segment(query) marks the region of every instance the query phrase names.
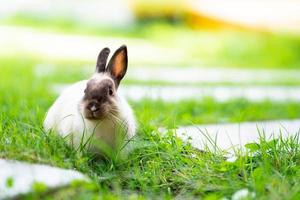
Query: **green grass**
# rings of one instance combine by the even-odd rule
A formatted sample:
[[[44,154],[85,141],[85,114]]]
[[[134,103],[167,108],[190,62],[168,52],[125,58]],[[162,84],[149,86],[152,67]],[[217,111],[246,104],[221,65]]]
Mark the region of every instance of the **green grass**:
[[[118,28],[104,27],[79,23],[71,19],[25,15],[17,15],[0,22],[3,24],[33,27],[42,31],[52,31],[61,33],[78,34],[85,34],[103,37],[109,36],[110,37],[135,38],[143,39],[158,47],[175,49],[179,49],[182,59],[175,62],[167,59],[165,63],[171,66],[214,66],[237,67],[268,68],[300,68],[300,36],[294,35],[275,33],[249,32],[232,30],[215,31],[207,30],[194,30],[181,24],[173,25],[161,21],[149,23],[138,23],[128,27]],[[159,66],[164,61],[159,61],[153,60],[153,63],[139,63],[142,65],[148,65]]]
[[[239,122],[248,121],[265,120],[288,119],[300,118],[300,106],[299,102],[288,102],[282,103],[278,102],[266,101],[254,103],[255,102],[250,102],[244,99],[236,99],[221,103],[209,98],[205,99],[200,101],[192,100],[188,100],[176,102],[171,102],[155,101],[147,99],[137,102],[131,102],[132,105],[140,122],[150,123],[156,126],[167,126],[171,128],[177,125],[190,125],[197,124],[218,123]]]
[[[241,154],[235,162],[227,162],[224,158],[224,153],[219,151],[208,151],[204,153],[195,149],[188,144],[175,137],[172,132],[163,135],[158,131],[158,127],[163,126],[173,128],[179,125],[197,123],[230,122],[267,119],[294,118],[299,117],[300,106],[293,102],[279,103],[266,102],[258,103],[253,103],[243,100],[235,100],[224,103],[218,103],[211,99],[206,99],[200,102],[190,101],[184,101],[176,103],[167,103],[156,101],[144,100],[140,102],[131,102],[136,113],[139,124],[138,135],[135,139],[134,144],[135,148],[126,159],[111,158],[104,161],[94,160],[92,155],[87,151],[80,152],[70,148],[62,138],[54,134],[45,133],[42,129],[42,123],[45,113],[56,97],[49,89],[52,83],[63,82],[72,82],[82,77],[79,67],[67,67],[49,76],[36,77],[34,73],[36,65],[41,61],[21,58],[16,59],[1,59],[0,64],[0,94],[0,157],[26,161],[34,163],[43,163],[65,168],[76,169],[91,177],[92,183],[73,183],[71,187],[44,193],[45,187],[41,184],[36,184],[33,193],[22,197],[22,199],[164,199],[180,198],[211,199],[230,198],[238,189],[247,188],[256,194],[256,199],[300,199],[300,163],[299,138],[279,139],[268,142],[262,137],[258,144],[249,144],[247,153]]]
[[[2,157],[49,164],[62,167],[76,169],[83,172],[91,177],[93,181],[89,184],[75,184],[71,187],[48,194],[37,191],[26,198],[35,199],[50,197],[54,199],[61,198],[67,199],[104,198],[113,197],[111,198],[127,199],[127,196],[145,198],[173,198],[171,197],[218,199],[222,197],[230,197],[237,189],[246,188],[255,192],[257,197],[264,199],[299,199],[299,158],[299,146],[296,138],[287,140],[276,140],[268,143],[262,138],[261,143],[249,145],[250,150],[257,151],[254,155],[250,153],[239,157],[234,163],[225,161],[221,152],[214,152],[202,153],[194,149],[189,145],[174,137],[171,133],[163,136],[153,128],[143,124],[143,128],[139,130],[138,145],[126,160],[91,161],[92,156],[85,152],[77,152],[67,146],[63,139],[55,135],[49,135],[40,130],[39,121],[24,120],[24,123],[9,122],[2,120],[1,144],[0,149]]]

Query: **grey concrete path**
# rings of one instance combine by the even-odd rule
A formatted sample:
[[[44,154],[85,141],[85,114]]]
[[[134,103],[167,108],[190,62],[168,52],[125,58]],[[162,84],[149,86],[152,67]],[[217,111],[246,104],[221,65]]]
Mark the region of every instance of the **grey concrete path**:
[[[248,68],[208,67],[172,67],[168,66],[158,67],[144,67],[146,66],[134,67],[130,66],[124,79],[130,80],[154,82],[161,82],[173,84],[191,84],[212,83],[225,83],[250,85],[251,84],[274,84],[276,85],[284,83],[294,83],[292,82],[300,83],[299,79],[300,75],[300,70],[294,69],[273,69],[253,68],[252,69]],[[35,75],[39,77],[46,77],[52,74],[56,73],[56,67],[49,64],[44,64],[40,63],[35,68]],[[88,77],[94,69],[93,65],[82,67],[82,72]],[[85,55],[88,58],[93,59],[92,56]],[[96,52],[95,49],[90,51]]]
[[[180,127],[178,129],[174,130],[178,137],[182,138],[183,140],[188,141],[196,148],[203,150],[206,146],[212,148],[216,146],[222,150],[225,150],[233,153],[235,149],[243,149],[244,144],[255,142],[259,142],[260,135],[264,135],[267,140],[281,137],[286,138],[289,136],[295,136],[299,134],[300,128],[300,119],[296,119],[294,120],[281,120],[271,121],[249,122],[226,124],[216,124],[200,125]]]
[[[50,189],[57,188],[68,185],[73,181],[76,180],[88,181],[89,179],[81,173],[74,170],[69,170],[57,168],[45,165],[37,164],[31,164],[24,162],[0,159],[0,199],[12,198],[17,196],[21,194],[25,194],[32,191],[32,186],[36,183],[40,183],[45,184],[46,187]]]
[[[252,69],[216,67],[168,67],[165,66],[161,67],[153,68],[149,67],[141,67],[129,68],[126,78],[129,79],[144,81],[162,81],[164,82],[184,84],[191,83],[225,83],[241,83],[245,84],[262,83],[278,83],[286,82],[294,80],[297,81],[300,76],[300,70],[284,69],[264,69],[263,68]]]
[[[257,102],[267,100],[282,102],[287,101],[300,101],[300,87],[296,86],[292,87],[278,86],[247,86],[243,87],[235,86],[215,86],[199,87],[171,86],[122,86],[119,92],[129,99],[133,100],[138,101],[144,98],[148,98],[156,100],[160,99],[169,102],[184,100],[200,100],[206,97],[211,97],[217,101],[222,102],[237,98],[242,98],[250,101]]]
[[[130,100],[139,101],[145,98],[156,100],[162,100],[168,102],[174,102],[182,100],[201,100],[208,97],[212,98],[219,102],[223,102],[234,99],[238,98],[242,98],[254,102],[258,102],[268,100],[275,102],[296,101],[300,101],[300,87],[296,86],[247,86],[243,87],[235,86],[213,86],[197,87],[189,86],[191,87],[179,86],[146,86],[126,85],[122,85],[119,89],[119,93],[126,97],[126,98]],[[64,84],[54,84],[51,89],[58,94],[62,92],[68,85]]]

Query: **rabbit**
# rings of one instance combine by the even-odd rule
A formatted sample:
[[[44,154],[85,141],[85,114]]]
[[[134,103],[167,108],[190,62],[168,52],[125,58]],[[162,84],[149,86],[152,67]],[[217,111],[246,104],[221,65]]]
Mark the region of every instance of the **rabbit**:
[[[43,126],[46,131],[53,130],[63,137],[68,137],[72,146],[77,148],[88,143],[91,149],[104,153],[102,148],[108,147],[112,149],[117,148],[117,145],[124,144],[126,140],[130,140],[135,134],[136,130],[136,123],[133,111],[125,99],[118,92],[118,88],[122,79],[126,75],[128,61],[127,52],[127,47],[124,45],[117,49],[107,64],[107,59],[110,52],[109,48],[104,48],[99,54],[96,65],[96,70],[93,76],[88,80],[79,81],[64,90],[47,112]]]

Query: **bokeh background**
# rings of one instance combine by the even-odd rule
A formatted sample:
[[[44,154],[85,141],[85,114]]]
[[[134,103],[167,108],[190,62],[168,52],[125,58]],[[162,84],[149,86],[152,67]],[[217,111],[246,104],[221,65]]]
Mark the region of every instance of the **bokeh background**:
[[[16,40],[15,45],[21,45],[16,48],[10,43],[6,45],[4,53],[9,54],[15,54],[27,51],[34,56],[54,57],[66,59],[74,59],[87,61],[94,60],[95,55],[94,48],[98,50],[106,45],[113,47],[125,41],[131,50],[131,64],[137,66],[196,66],[278,68],[296,68],[299,64],[299,41],[297,36],[299,32],[299,2],[294,0],[282,1],[249,1],[241,2],[232,0],[224,2],[202,0],[198,1],[190,0],[183,1],[175,0],[160,1],[134,0],[114,0],[110,1],[94,0],[85,1],[81,0],[71,1],[54,0],[34,1],[12,0],[14,1],[2,1],[0,8],[1,24],[20,28],[31,27],[26,33],[31,33],[32,38],[15,38],[7,31],[14,31],[11,29],[7,30],[6,35],[2,26],[2,38],[9,35]],[[71,34],[90,35],[97,37],[100,41],[95,41],[94,46],[86,47],[77,40],[77,48],[72,48],[71,43],[76,46],[72,41],[67,40],[62,43],[54,43],[48,45],[48,51],[39,48],[45,48],[47,39],[46,37],[34,39],[35,34],[54,32],[61,35]],[[55,48],[65,51],[64,56],[59,53]],[[19,33],[15,29],[15,34]]]
[[[16,106],[15,112],[8,104],[14,104],[33,108],[26,102],[31,97],[35,109],[39,110],[40,122],[47,108],[66,85],[88,77],[93,73],[97,55],[102,48],[109,47],[112,51],[124,43],[128,46],[129,56],[129,69],[120,91],[124,93],[131,102],[140,121],[153,123],[158,126],[167,125],[179,125],[195,123],[210,123],[296,118],[300,115],[297,103],[300,99],[299,90],[300,78],[300,2],[295,0],[231,1],[222,2],[215,0],[151,0],[113,0],[109,1],[99,0],[45,0],[41,1],[29,0],[0,1],[0,56],[1,78],[1,96],[3,103],[1,109],[19,116],[18,111],[20,107]]]

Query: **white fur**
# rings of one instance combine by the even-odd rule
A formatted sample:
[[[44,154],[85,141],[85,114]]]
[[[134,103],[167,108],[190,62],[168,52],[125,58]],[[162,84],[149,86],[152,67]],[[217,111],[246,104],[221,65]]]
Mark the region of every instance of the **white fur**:
[[[84,144],[93,134],[93,138],[100,140],[113,147],[116,139],[116,130],[115,122],[109,119],[105,119],[100,121],[92,121],[85,118],[81,112],[80,103],[84,95],[84,90],[87,84],[87,80],[83,80],[72,85],[65,89],[54,103],[50,108],[45,119],[44,124],[44,128],[46,131],[53,130],[60,134],[60,135],[64,137],[70,135],[72,136],[74,146],[78,147],[83,139]],[[121,95],[116,94],[117,102],[117,106],[119,111],[119,115],[118,117],[127,127],[126,139],[130,139],[135,135],[136,125],[132,109],[130,107],[125,99]],[[92,77],[98,81],[109,77],[103,73],[101,74],[97,74]]]

